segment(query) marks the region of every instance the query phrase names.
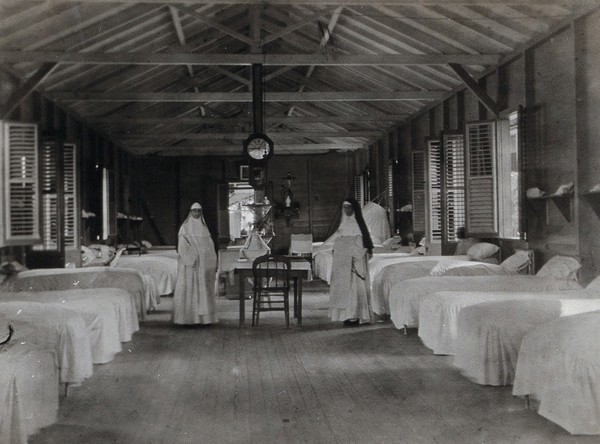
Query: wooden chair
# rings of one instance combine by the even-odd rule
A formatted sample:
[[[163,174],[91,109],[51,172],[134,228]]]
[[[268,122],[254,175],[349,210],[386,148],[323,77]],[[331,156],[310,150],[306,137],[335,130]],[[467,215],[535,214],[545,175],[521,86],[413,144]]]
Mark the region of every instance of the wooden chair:
[[[259,324],[260,313],[266,311],[284,311],[287,328],[290,324],[289,317],[289,305],[290,275],[291,263],[288,257],[276,255],[269,254],[256,258],[253,263],[253,299],[252,322],[253,326]]]

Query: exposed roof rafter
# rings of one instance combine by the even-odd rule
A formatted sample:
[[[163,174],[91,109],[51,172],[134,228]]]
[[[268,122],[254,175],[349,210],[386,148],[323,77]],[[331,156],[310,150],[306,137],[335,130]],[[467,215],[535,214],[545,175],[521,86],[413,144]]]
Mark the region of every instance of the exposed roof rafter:
[[[460,54],[356,54],[352,55],[324,54],[217,54],[128,52],[122,53],[115,52],[105,53],[76,52],[38,51],[20,51],[0,50],[0,61],[17,63],[24,62],[52,62],[74,64],[116,64],[139,65],[251,65],[257,63],[269,66],[282,66],[289,65],[300,66],[379,65],[426,64],[441,65],[451,63],[457,63],[465,65],[495,65],[501,56],[494,54],[482,54],[478,55]]]

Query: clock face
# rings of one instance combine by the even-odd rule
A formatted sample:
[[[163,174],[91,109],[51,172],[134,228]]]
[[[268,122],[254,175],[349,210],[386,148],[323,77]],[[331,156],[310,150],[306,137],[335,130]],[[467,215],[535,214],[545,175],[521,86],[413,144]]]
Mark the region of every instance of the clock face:
[[[250,158],[258,161],[265,160],[272,155],[272,143],[268,137],[260,135],[255,135],[250,137],[249,137],[245,143],[245,149],[247,154]]]
[[[263,159],[267,156],[270,150],[270,146],[266,140],[259,138],[251,140],[248,146],[247,150],[250,157],[258,160]]]

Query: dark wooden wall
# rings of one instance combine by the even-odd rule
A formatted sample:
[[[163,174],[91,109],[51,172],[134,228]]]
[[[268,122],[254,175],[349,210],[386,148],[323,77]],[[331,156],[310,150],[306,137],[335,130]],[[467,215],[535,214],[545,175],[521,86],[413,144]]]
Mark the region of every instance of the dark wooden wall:
[[[540,263],[557,254],[579,255],[584,265],[581,276],[583,284],[599,274],[600,268],[600,200],[583,194],[600,181],[600,150],[597,145],[600,138],[600,79],[598,73],[600,62],[600,45],[596,36],[600,25],[600,12],[595,12],[541,40],[481,79],[479,83],[498,104],[503,112],[512,112],[523,106],[532,113],[535,124],[534,137],[530,137],[524,148],[525,188],[537,186],[548,194],[554,193],[559,185],[574,181],[575,191],[572,201],[573,211],[569,222],[551,201],[547,202],[548,214],[527,202],[523,203],[527,240],[500,240],[503,250],[508,253],[516,247],[527,247],[536,249]],[[465,122],[493,118],[470,91],[464,90],[458,92],[446,101],[419,115],[399,128],[398,146],[391,148],[409,160],[411,151],[424,149],[426,136],[436,136],[440,129],[460,129]],[[401,181],[402,188],[396,191],[406,198],[411,197],[412,183],[406,178]],[[375,175],[386,175],[386,170],[379,168],[371,172]],[[369,155],[375,157],[377,144],[372,144]],[[373,182],[379,186],[380,182],[376,177]]]
[[[197,200],[202,204],[207,224],[215,239],[219,239],[217,197],[219,185],[239,180],[239,166],[245,163],[243,158],[190,157],[177,159],[163,158],[140,158],[135,160],[132,173],[136,178],[136,192],[146,208],[142,225],[142,237],[154,244],[176,244],[178,227],[187,215],[190,205]],[[275,156],[269,160],[267,196],[273,205],[283,202],[283,186],[288,173],[295,177],[291,182],[294,199],[300,203],[298,218],[292,218],[290,227],[282,217],[274,219],[275,236],[272,247],[275,252],[288,252],[290,234],[312,232],[315,241],[322,241],[326,238],[336,223],[343,199],[352,193],[356,158],[353,152],[314,155],[292,156]]]
[[[116,172],[115,181],[116,191],[121,195],[129,195],[128,189],[130,185],[124,178],[123,173],[127,171],[130,160],[129,156],[112,144],[108,136],[87,126],[74,116],[69,114],[37,92],[33,92],[9,115],[7,120],[38,124],[40,136],[58,134],[63,135],[65,142],[77,144],[79,158],[80,208],[96,214],[96,218],[81,220],[80,231],[80,243],[87,244],[100,240],[101,230],[101,171],[104,166]],[[4,102],[19,85],[18,80],[0,70],[0,104]],[[29,247],[1,248],[0,258],[15,257],[19,260],[25,262]],[[80,259],[79,250],[67,250],[65,261],[78,264]],[[126,213],[130,211],[129,202],[118,198],[117,211]]]

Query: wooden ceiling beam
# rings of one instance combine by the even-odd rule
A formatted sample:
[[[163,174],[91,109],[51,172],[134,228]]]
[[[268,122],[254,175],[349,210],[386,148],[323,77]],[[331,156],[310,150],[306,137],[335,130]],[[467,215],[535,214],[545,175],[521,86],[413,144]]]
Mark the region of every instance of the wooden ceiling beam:
[[[466,86],[478,99],[495,117],[499,117],[499,106],[487,93],[484,89],[480,87],[476,80],[469,74],[463,66],[455,64],[448,64],[451,68],[465,84]]]
[[[112,91],[106,92],[55,92],[51,91],[46,94],[51,100],[66,101],[135,102],[252,102],[252,94],[248,92],[208,92],[194,93],[188,92],[180,93],[158,92],[116,92]],[[359,92],[353,91],[341,92],[324,91],[320,92],[265,92],[265,102],[288,102],[371,101],[436,100],[440,100],[447,95],[447,91],[381,91]]]
[[[124,149],[134,154],[151,154],[159,152],[165,153],[169,152],[174,153],[182,153],[182,152],[202,154],[210,151],[211,152],[233,155],[237,154],[242,155],[242,146],[240,143],[218,144],[212,144],[204,146],[200,146],[197,144],[161,145],[146,145],[137,147],[124,144],[122,145]],[[275,144],[275,150],[277,154],[286,153],[291,154],[295,151],[325,150],[353,150],[366,149],[368,145],[363,143],[309,143],[305,144]]]
[[[205,124],[210,125],[247,125],[252,123],[252,118],[240,118],[180,117],[89,117],[85,120],[98,124],[111,124],[115,123],[130,124],[186,124],[201,125]],[[267,124],[290,124],[321,123],[325,124],[332,123],[339,123],[343,124],[352,123],[387,122],[398,122],[405,118],[408,114],[396,114],[390,115],[374,114],[365,116],[315,116],[265,117]]]
[[[265,0],[177,0],[178,4],[207,5],[238,5],[242,4],[251,5],[259,4],[282,5],[296,6],[301,5],[331,5],[344,6],[348,5],[361,6],[365,6],[365,0],[268,0],[266,3]],[[531,4],[531,0],[370,0],[368,5],[386,5],[391,6],[408,5],[432,5],[441,4],[445,5],[454,4],[469,5],[484,4],[502,4],[527,5]],[[165,4],[165,0],[64,0],[63,1],[81,4],[92,3],[111,3],[134,4],[143,4],[152,3]],[[564,5],[565,3],[587,5],[598,5],[598,0],[543,0],[540,4],[557,5]]]
[[[154,140],[169,139],[192,140],[245,140],[248,136],[248,132],[230,132],[218,133],[214,132],[182,133],[170,133],[166,130],[159,133],[113,133],[110,135],[119,140]],[[305,131],[269,132],[269,137],[276,141],[281,139],[298,138],[364,138],[381,137],[382,131],[328,131]]]
[[[325,33],[322,37],[319,43],[319,49],[323,48],[327,45],[331,38],[331,36],[340,16],[343,9],[342,7],[339,7],[334,10],[327,27],[324,31]],[[311,65],[305,74],[304,79],[305,80],[309,79],[316,67],[315,65]],[[298,92],[303,92],[307,84],[303,83],[299,86]],[[289,116],[293,115],[294,109],[294,105],[288,109],[287,114]]]
[[[64,64],[116,64],[139,65],[204,65],[208,66],[217,65],[251,65],[255,63],[271,66],[283,66],[287,65],[302,66],[379,65],[442,65],[452,63],[456,63],[464,65],[496,65],[501,57],[495,54],[430,54],[426,55],[418,54],[356,54],[350,55],[328,54],[220,54],[170,53],[118,52],[103,53],[81,52],[33,51],[22,51],[0,50],[0,62],[20,63],[27,62],[54,62]]]
[[[207,18],[201,14],[196,12],[193,8],[180,5],[176,4],[172,6],[196,19],[209,26],[217,29],[225,34],[250,45],[252,44],[252,38],[245,35],[239,33],[228,27],[223,25],[217,21]]]
[[[282,29],[271,34],[264,38],[263,45],[265,45],[299,29],[313,22],[318,19],[335,11],[339,7],[330,7],[319,11],[297,22],[287,26]]]
[[[1,106],[0,118],[6,118],[23,102],[54,69],[58,65],[55,63],[45,63],[24,83],[15,90],[8,99],[6,103]]]

